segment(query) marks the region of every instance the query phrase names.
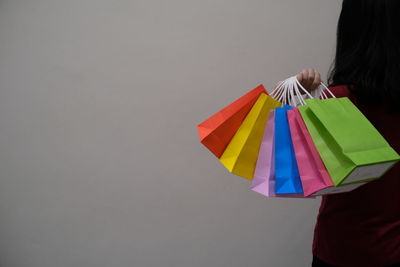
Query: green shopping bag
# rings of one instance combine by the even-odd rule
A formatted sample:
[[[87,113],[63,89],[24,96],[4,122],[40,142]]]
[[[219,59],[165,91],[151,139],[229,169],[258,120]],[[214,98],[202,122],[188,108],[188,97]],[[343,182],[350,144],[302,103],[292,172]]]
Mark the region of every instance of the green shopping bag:
[[[368,120],[346,96],[342,98],[318,99],[306,99],[306,105],[297,107],[298,108],[310,134],[333,181],[336,186],[363,182],[379,178],[397,162],[400,158],[396,151],[392,148],[383,137]]]

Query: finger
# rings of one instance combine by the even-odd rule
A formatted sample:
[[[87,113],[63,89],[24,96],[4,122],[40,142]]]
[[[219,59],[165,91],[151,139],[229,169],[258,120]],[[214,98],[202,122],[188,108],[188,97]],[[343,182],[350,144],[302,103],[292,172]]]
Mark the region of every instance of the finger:
[[[312,90],[311,89],[315,76],[315,71],[313,69],[309,68],[308,70],[307,68],[308,78],[306,82],[306,86],[308,90]]]
[[[303,80],[304,79],[303,74],[301,71],[300,73],[296,75],[297,80],[301,83]]]
[[[321,77],[319,72],[315,72],[315,77],[313,83],[311,87],[311,90],[316,90],[320,85],[321,81]]]
[[[307,87],[307,82],[309,78],[308,70],[307,69],[303,69],[301,73],[303,78],[301,82],[300,82],[303,87]]]

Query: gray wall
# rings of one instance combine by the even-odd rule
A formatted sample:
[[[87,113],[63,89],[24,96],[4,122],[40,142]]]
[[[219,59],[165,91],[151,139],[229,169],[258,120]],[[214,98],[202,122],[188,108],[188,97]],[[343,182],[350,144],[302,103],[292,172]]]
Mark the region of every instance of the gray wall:
[[[296,73],[303,67],[315,67],[326,75],[334,51],[335,29],[340,6],[340,0],[266,0],[260,1],[194,0],[66,0],[0,0],[0,267],[114,266],[161,267],[310,266],[312,233],[320,200],[267,199],[249,190],[249,182],[228,173],[208,151],[199,144],[195,125],[261,82],[270,88],[279,80]]]

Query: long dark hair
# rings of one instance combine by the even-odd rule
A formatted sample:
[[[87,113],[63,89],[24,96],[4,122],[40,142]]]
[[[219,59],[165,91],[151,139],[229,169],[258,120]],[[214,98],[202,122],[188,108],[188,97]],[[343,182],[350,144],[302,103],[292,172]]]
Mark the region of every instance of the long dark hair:
[[[343,0],[341,13],[339,19],[337,29],[337,33],[336,56],[329,77],[329,83],[332,85],[350,85],[351,92],[355,94],[360,101],[369,104],[384,104],[393,107],[400,104],[400,0]]]

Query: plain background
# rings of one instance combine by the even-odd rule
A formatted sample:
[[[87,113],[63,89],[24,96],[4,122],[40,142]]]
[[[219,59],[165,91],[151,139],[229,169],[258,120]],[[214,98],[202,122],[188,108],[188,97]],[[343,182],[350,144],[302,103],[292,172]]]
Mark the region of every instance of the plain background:
[[[305,67],[316,67],[325,77],[334,55],[336,26],[341,0],[200,0],[67,0],[0,0],[0,267],[7,267],[111,267],[249,267],[310,266],[312,233],[320,200],[268,199],[249,190],[249,181],[229,174],[207,150],[199,144],[195,126],[227,104],[262,82],[269,90],[278,81],[296,73]]]

